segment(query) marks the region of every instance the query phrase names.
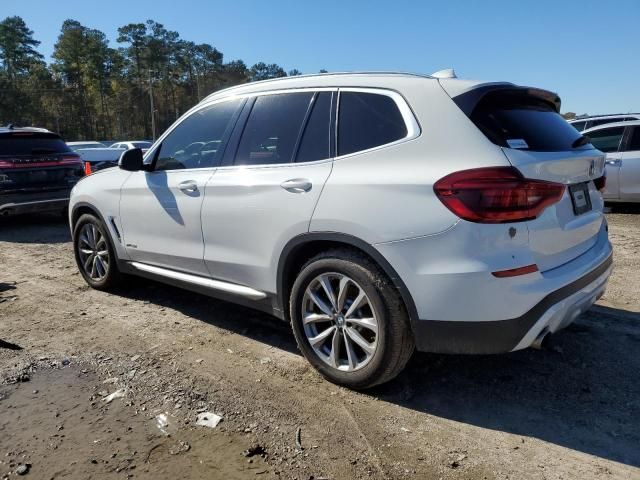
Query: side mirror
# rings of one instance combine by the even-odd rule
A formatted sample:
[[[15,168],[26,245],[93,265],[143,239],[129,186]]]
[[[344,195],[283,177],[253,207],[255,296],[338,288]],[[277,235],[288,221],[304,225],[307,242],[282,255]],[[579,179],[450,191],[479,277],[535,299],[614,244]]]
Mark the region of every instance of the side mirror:
[[[128,171],[138,171],[143,169],[143,156],[141,148],[134,148],[125,151],[121,155],[118,164],[121,169]]]

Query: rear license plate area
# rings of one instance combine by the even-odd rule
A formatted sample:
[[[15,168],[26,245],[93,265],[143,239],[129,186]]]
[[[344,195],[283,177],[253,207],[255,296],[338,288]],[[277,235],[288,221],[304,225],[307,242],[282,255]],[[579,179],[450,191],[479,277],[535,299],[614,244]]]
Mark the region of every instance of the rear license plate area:
[[[580,215],[592,210],[592,206],[590,197],[589,192],[589,188],[588,183],[584,182],[584,183],[575,184],[569,186],[569,191],[575,215]]]

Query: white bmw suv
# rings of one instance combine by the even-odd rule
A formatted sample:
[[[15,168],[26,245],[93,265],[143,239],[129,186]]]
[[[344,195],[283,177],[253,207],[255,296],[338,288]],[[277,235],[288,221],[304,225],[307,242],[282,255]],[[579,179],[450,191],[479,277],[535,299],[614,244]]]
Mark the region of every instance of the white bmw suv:
[[[144,276],[266,311],[291,324],[301,353],[329,380],[355,388],[367,388],[395,377],[403,368],[415,349],[431,352],[477,354],[509,352],[534,345],[546,335],[567,326],[603,294],[612,266],[612,251],[603,214],[604,156],[558,114],[560,98],[547,91],[504,83],[484,83],[407,74],[371,73],[318,75],[250,83],[214,93],[188,112],[161,136],[144,157],[137,148],[123,153],[118,168],[101,171],[80,181],[71,193],[70,218],[77,263],[86,282],[97,290],[116,287],[125,273]]]

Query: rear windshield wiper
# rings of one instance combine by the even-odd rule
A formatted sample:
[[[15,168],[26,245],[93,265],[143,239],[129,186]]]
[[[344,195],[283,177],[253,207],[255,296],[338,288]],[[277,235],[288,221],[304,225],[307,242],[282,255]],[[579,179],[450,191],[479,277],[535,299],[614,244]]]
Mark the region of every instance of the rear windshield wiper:
[[[580,137],[575,140],[572,144],[572,148],[577,148],[586,145],[590,143],[590,139],[589,137],[585,135],[581,135]]]

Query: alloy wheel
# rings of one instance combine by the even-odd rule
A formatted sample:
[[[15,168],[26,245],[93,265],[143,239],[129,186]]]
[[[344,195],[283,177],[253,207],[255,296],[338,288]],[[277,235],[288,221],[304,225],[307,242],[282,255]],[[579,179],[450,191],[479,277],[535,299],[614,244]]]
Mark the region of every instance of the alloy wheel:
[[[106,238],[93,223],[87,223],[82,228],[79,234],[77,248],[80,262],[85,273],[88,277],[95,281],[100,281],[106,277],[108,273],[110,260]]]
[[[357,282],[343,274],[333,272],[320,274],[310,282],[305,291],[302,303],[302,319],[305,336],[310,345],[321,360],[330,366],[342,371],[355,371],[365,366],[372,358],[378,346],[378,322],[374,307],[363,289]]]

